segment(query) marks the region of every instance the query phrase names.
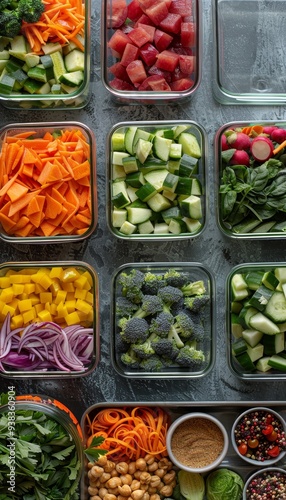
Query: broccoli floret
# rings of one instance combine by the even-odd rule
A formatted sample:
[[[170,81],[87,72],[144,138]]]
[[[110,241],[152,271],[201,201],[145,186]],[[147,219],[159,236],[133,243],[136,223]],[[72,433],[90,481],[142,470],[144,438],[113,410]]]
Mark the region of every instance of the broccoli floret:
[[[126,342],[122,337],[123,336],[119,335],[117,336],[116,337],[116,352],[120,353],[124,353],[127,352],[130,346],[130,343]]]
[[[155,352],[152,346],[152,342],[153,340],[156,336],[156,334],[152,333],[151,333],[145,342],[138,342],[134,344],[131,345],[134,351],[141,359],[145,359],[154,354],[155,354]]]
[[[11,6],[11,1],[9,0],[0,0],[0,12],[1,12],[5,9]]]
[[[0,14],[0,36],[5,36],[9,38],[14,38],[20,32],[21,26],[21,19],[20,19],[17,11],[4,9]]]
[[[192,339],[197,340],[195,341],[200,342],[204,340],[205,336],[205,330],[203,324],[199,323],[195,324],[194,325],[192,337]]]
[[[188,283],[184,285],[181,289],[184,295],[185,296],[202,295],[206,293],[206,290],[204,282],[202,280],[198,280],[198,281]]]
[[[206,294],[202,294],[204,295],[199,295],[191,297],[186,297],[184,301],[184,303],[185,307],[192,311],[197,313],[198,312],[209,302],[210,298],[210,296]]]
[[[151,345],[154,351],[157,355],[161,357],[163,356],[170,359],[173,355],[173,342],[170,340],[166,338],[162,338],[158,336],[157,336],[152,340]]]
[[[142,290],[142,286],[144,278],[144,273],[137,269],[132,269],[130,273],[125,272],[121,272],[118,281],[122,288],[122,295],[131,301],[138,304],[141,302],[143,295]]]
[[[174,287],[170,285],[167,285],[158,290],[158,295],[160,298],[164,303],[164,311],[169,312],[172,305],[180,301],[183,296],[183,294],[179,288]]]
[[[158,355],[154,354],[153,355],[147,358],[148,359],[143,359],[140,364],[141,369],[142,369],[146,371],[160,371],[164,366],[163,362],[162,361]]]
[[[185,312],[180,312],[175,318],[175,320],[174,327],[182,340],[188,340],[192,335],[194,327],[194,323],[189,315],[184,313]]]
[[[138,310],[134,313],[134,317],[141,318],[145,318],[146,316],[153,315],[163,310],[163,305],[162,301],[159,296],[155,295],[146,295],[142,297],[142,302]]]
[[[129,350],[121,355],[121,361],[127,366],[131,368],[140,368],[140,363],[141,361],[137,356],[131,347],[130,346]]]
[[[189,344],[187,343],[185,346],[180,349],[178,354],[176,358],[176,363],[177,363],[181,366],[193,368],[198,369],[201,367],[205,360],[205,356],[202,350],[197,350],[194,342]]]
[[[172,341],[173,341],[176,346],[176,347],[180,349],[180,348],[184,347],[184,343],[181,339],[177,331],[174,326],[175,325],[172,325],[168,335],[168,339]]]
[[[38,21],[44,11],[44,5],[41,0],[19,0],[18,5],[18,10],[20,18],[25,21],[29,23],[33,23]]]
[[[127,317],[132,316],[137,309],[138,309],[138,305],[133,303],[128,299],[125,297],[121,296],[117,298],[116,303],[116,314],[122,317]]]
[[[189,281],[189,277],[187,273],[181,272],[178,271],[172,268],[173,269],[169,269],[164,275],[164,278],[166,282],[166,284],[175,287],[180,288],[184,285]]]
[[[151,295],[156,295],[159,289],[160,288],[165,285],[165,283],[163,279],[163,276],[159,274],[155,274],[150,272],[146,272],[144,278],[144,280],[142,286],[142,290],[144,294]]]
[[[141,342],[145,342],[149,336],[148,329],[149,326],[147,321],[143,318],[135,317],[130,318],[123,318],[119,321],[118,325],[121,329],[120,335],[125,342],[134,343]]]
[[[174,318],[172,314],[167,312],[162,311],[154,317],[151,320],[149,328],[150,333],[154,333],[160,337],[165,338],[168,336],[171,327],[174,322]]]

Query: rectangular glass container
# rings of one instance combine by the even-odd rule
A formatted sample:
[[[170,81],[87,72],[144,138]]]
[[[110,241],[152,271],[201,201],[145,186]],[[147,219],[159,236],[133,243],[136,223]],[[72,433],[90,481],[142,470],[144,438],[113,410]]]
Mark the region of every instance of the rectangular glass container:
[[[14,87],[11,93],[0,89],[0,102],[4,107],[12,109],[37,109],[41,110],[78,109],[83,109],[88,102],[90,97],[90,58],[91,44],[90,27],[91,5],[90,0],[82,0],[83,18],[83,27],[79,30],[75,41],[69,42],[70,35],[67,30],[63,30],[64,36],[55,41],[55,38],[46,40],[51,44],[48,49],[40,52],[35,52],[31,49],[25,54],[20,53],[12,56],[13,64],[9,70],[8,75],[9,78],[15,79]],[[73,76],[67,80],[61,80],[62,76],[62,68],[59,73],[48,75],[48,80],[42,83],[32,80],[35,84],[29,87],[30,91],[20,91],[23,85],[24,80],[31,81],[27,78],[26,72],[21,68],[28,63],[32,68],[35,64],[31,59],[40,57],[38,64],[42,63],[41,56],[47,54],[50,58],[50,53],[59,51],[62,54],[63,62],[53,61],[53,67],[59,66],[63,66],[66,73],[77,72],[84,72],[78,80],[79,73],[75,74],[76,80]],[[9,43],[5,45],[3,43],[4,38],[0,42],[0,51],[8,51],[12,48]],[[75,50],[80,52],[79,56],[74,57],[69,55]],[[76,19],[72,16],[74,7],[68,4],[67,8],[71,9],[71,14],[70,19]],[[73,30],[78,30],[79,26],[77,21],[72,27]],[[45,71],[52,71],[50,65]],[[22,80],[19,80],[19,72],[20,70]],[[68,56],[70,61],[64,59]],[[51,87],[55,84],[54,91]],[[68,3],[63,0],[63,4]],[[53,42],[55,48],[52,49]],[[63,39],[66,34],[66,40]]]
[[[284,202],[285,154],[284,135],[286,138],[286,124],[282,121],[254,121],[252,122],[230,122],[220,127],[216,133],[215,140],[216,188],[217,221],[220,229],[227,237],[239,239],[255,239],[268,240],[285,238],[286,218],[283,206]]]
[[[102,35],[101,44],[102,80],[105,87],[115,101],[127,104],[161,104],[181,102],[190,99],[200,84],[201,78],[202,38],[201,8],[199,0],[186,0],[178,2],[168,0],[161,4],[162,8],[159,13],[155,2],[141,2],[140,7],[135,0],[103,0],[102,5]]]
[[[96,367],[99,361],[100,352],[98,279],[97,272],[88,264],[78,261],[68,261],[46,262],[35,261],[33,262],[8,262],[0,265],[0,316],[1,320],[2,352],[0,360],[0,375],[7,378],[71,378],[84,376],[92,372]],[[45,359],[51,359],[51,350],[48,352],[44,344],[48,345],[48,341],[53,344],[59,364],[53,367],[45,367]],[[53,331],[55,338],[48,334],[37,341],[37,332],[33,333],[38,324],[48,330],[55,324]],[[69,352],[71,345],[75,356],[68,354],[68,360],[77,358],[81,361],[82,367],[73,368],[74,364],[66,360],[65,353]],[[23,369],[21,363],[28,364],[27,355],[34,364],[36,360],[44,364]],[[69,331],[74,325],[83,327],[82,333],[77,329],[76,333]],[[15,364],[9,364],[8,354],[13,355],[11,359]],[[56,336],[56,329],[60,330]],[[85,356],[85,349],[89,354]]]
[[[216,99],[223,104],[246,104],[255,105],[286,104],[285,74],[286,68],[284,49],[286,41],[283,20],[285,7],[283,1],[277,0],[270,2],[266,0],[216,0],[213,4],[214,32],[214,71],[213,88]]]
[[[112,298],[111,311],[111,325],[112,330],[111,341],[111,358],[114,368],[120,376],[131,378],[171,378],[186,379],[199,378],[208,374],[213,367],[215,360],[215,288],[213,275],[206,267],[199,263],[168,263],[154,262],[150,263],[139,263],[126,264],[117,269],[113,275],[111,293]],[[191,320],[199,326],[200,331],[198,338],[196,326],[191,336],[184,337],[183,344],[203,353],[203,358],[199,363],[189,367],[181,366],[175,362],[171,362],[169,357],[160,356],[162,364],[159,369],[153,370],[136,365],[133,367],[123,363],[120,355],[128,351],[130,344],[122,342],[120,333],[121,327],[118,323],[121,317],[127,316],[127,310],[124,305],[123,313],[117,308],[121,297],[126,295],[121,283],[121,278],[134,273],[148,275],[147,282],[150,274],[165,282],[167,272],[175,275],[186,276],[186,283],[196,283],[199,287],[200,293],[209,296],[209,300],[201,307],[199,312],[192,315],[182,303],[183,298],[180,299],[179,311],[175,312],[175,308],[170,308],[175,323],[175,315],[180,312],[191,315]],[[141,291],[146,295],[152,293],[144,281]],[[158,313],[145,317],[150,327],[152,319],[157,317]],[[138,309],[142,303],[140,302],[139,307],[137,303],[133,309]],[[173,287],[176,283],[172,281]],[[127,299],[131,296],[127,294]],[[137,313],[133,311],[132,315]]]
[[[65,155],[65,167],[71,171],[70,175],[66,172],[62,178],[60,188],[58,188],[59,182],[57,177],[43,184],[38,181],[40,170],[55,153],[49,152],[45,149],[41,150],[35,149],[35,155],[40,155],[34,160],[28,160],[28,167],[33,164],[33,172],[34,178],[30,178],[32,174],[28,169],[25,173],[25,182],[31,181],[28,188],[26,201],[33,198],[32,193],[46,196],[42,212],[43,216],[40,221],[35,220],[31,231],[17,233],[7,220],[11,215],[9,206],[11,202],[9,195],[9,189],[6,193],[7,179],[17,182],[16,174],[21,183],[21,175],[23,171],[20,160],[15,165],[13,170],[6,175],[3,168],[0,173],[1,188],[5,190],[1,203],[1,211],[3,215],[0,226],[0,238],[7,242],[31,244],[64,243],[80,241],[88,237],[96,229],[98,217],[96,171],[96,139],[90,128],[80,122],[59,122],[17,123],[7,125],[0,130],[0,158],[2,153],[3,161],[6,153],[4,149],[8,141],[12,142],[14,137],[19,134],[23,136],[23,141],[29,140],[27,151],[32,150],[33,139],[46,137],[50,147],[54,139],[57,149],[57,135],[66,133],[79,132],[77,142],[80,147],[80,136],[83,137],[84,145],[78,149],[83,151],[83,163],[77,158],[76,166],[88,162],[89,175],[81,178],[81,174],[75,174],[69,164],[73,159],[73,155],[77,154],[72,145],[68,149],[68,135],[65,139],[61,147],[66,148]],[[76,192],[77,197],[86,194],[86,203],[82,205],[84,209],[88,205],[88,217],[82,219],[82,211],[79,200],[75,200],[73,207],[74,213],[70,212],[70,216],[80,216],[80,220],[69,230],[61,231],[65,219],[61,218],[60,204],[65,211],[64,204],[69,201],[67,189],[71,189]],[[57,187],[66,197],[59,195],[57,199],[59,212],[55,213],[56,207],[50,208],[49,215],[46,211],[48,199],[45,193],[49,192]],[[23,225],[19,222],[22,229],[30,222],[29,217],[36,216],[37,212],[24,203],[18,211],[19,216],[23,221]],[[45,221],[50,224],[51,233],[41,230]],[[78,177],[76,185],[70,188],[72,176]],[[40,167],[37,163],[40,157]],[[20,198],[14,202],[19,202]]]
[[[286,266],[285,262],[262,263],[246,263],[235,266],[228,275],[226,283],[226,337],[228,353],[228,363],[231,370],[236,376],[243,380],[268,381],[286,379],[285,322],[281,320],[285,314],[284,277],[286,273]],[[270,358],[270,363],[274,362],[274,366],[267,364]]]
[[[106,146],[106,157],[108,173],[107,182],[107,220],[110,231],[118,238],[132,240],[171,240],[195,238],[201,234],[205,227],[208,214],[208,193],[206,169],[206,164],[208,157],[208,148],[207,139],[204,129],[194,121],[147,121],[121,122],[113,126],[108,135]],[[170,137],[176,148],[182,137],[189,138],[196,143],[195,148],[183,144],[177,157],[171,157],[172,153],[165,155],[165,138],[154,138],[163,134]],[[142,145],[148,146],[150,150],[147,157],[140,153],[141,149],[134,153],[134,144],[139,136],[144,136]],[[149,188],[153,181],[157,192],[153,189],[152,193],[145,198],[138,189],[144,182]],[[127,193],[126,202],[120,203],[116,198],[120,184]],[[138,218],[134,214],[133,207],[146,209],[145,213]],[[177,182],[176,187],[166,187],[167,175]],[[189,210],[185,201],[186,197],[191,204],[197,205],[198,210]],[[143,180],[138,182],[131,178],[134,174],[144,176]],[[133,166],[125,166],[125,158],[133,160]],[[160,143],[164,151],[158,152],[161,148]],[[179,135],[175,138],[177,131]]]

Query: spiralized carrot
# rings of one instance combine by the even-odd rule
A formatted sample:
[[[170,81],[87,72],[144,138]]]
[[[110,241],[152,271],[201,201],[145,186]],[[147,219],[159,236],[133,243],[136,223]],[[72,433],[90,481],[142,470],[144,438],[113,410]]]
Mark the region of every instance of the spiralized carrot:
[[[169,418],[166,412],[160,408],[151,408],[143,407],[125,408],[106,408],[98,412],[92,420],[87,414],[86,421],[86,433],[88,437],[87,447],[95,436],[103,436],[105,440],[100,447],[108,450],[107,456],[114,461],[133,461],[139,458],[143,458],[146,454],[150,454],[157,458],[161,458],[167,456],[166,443],[166,435],[169,422]]]

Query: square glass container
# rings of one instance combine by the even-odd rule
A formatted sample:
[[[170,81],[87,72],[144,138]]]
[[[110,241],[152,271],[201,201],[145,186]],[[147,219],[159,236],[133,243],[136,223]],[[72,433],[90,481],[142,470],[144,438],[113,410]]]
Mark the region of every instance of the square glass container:
[[[62,36],[58,38],[49,38],[50,33],[44,32],[42,38],[47,34],[47,41],[43,48],[31,47],[24,32],[19,35],[24,38],[21,44],[12,41],[3,37],[0,41],[0,50],[10,58],[0,64],[0,103],[7,108],[14,109],[37,109],[41,110],[78,109],[85,107],[90,97],[90,44],[91,40],[90,31],[91,0],[83,0],[77,4],[73,0],[71,4],[63,0],[70,12],[69,23],[62,31]],[[82,12],[78,14],[78,20],[72,13],[82,5]],[[35,69],[38,69],[38,75],[35,79]],[[46,10],[50,8],[50,4],[46,3]]]
[[[132,240],[171,240],[197,238],[205,228],[208,213],[206,164],[208,156],[207,138],[204,129],[194,121],[145,121],[123,122],[114,125],[108,134],[106,155],[108,172],[107,193],[107,220],[110,231],[118,238]],[[146,196],[145,189],[150,189]]]
[[[80,241],[88,237],[95,230],[98,217],[96,175],[96,144],[94,135],[90,128],[78,122],[68,122],[46,122],[15,124],[10,124],[0,129],[0,155],[2,166],[0,173],[1,190],[0,229],[0,238],[7,242],[44,244],[51,243],[67,243]],[[13,160],[8,163],[10,148]],[[14,187],[18,188],[24,182],[24,189],[20,190]]]
[[[128,378],[165,378],[192,379],[200,378],[209,373],[215,363],[215,292],[214,279],[211,272],[200,263],[151,263],[133,263],[125,264],[118,268],[113,275],[111,294],[112,298],[111,317],[111,359],[114,368],[119,375]],[[161,297],[161,292],[166,284],[171,286],[172,301],[175,292],[178,301],[176,305],[169,306],[164,303],[163,312],[171,312],[171,325],[175,325],[180,338],[175,333],[174,340],[175,344],[171,354],[165,355],[157,350],[155,357],[160,359],[151,368],[149,354],[154,355],[154,345],[145,360],[141,361],[145,353],[134,354],[134,348],[130,348],[130,336],[127,342],[125,337],[119,333],[125,329],[125,318],[138,314],[140,308],[139,317],[143,317],[141,307],[144,301],[144,296],[150,295]],[[158,331],[160,331],[161,320],[157,320],[161,311],[160,305],[156,312],[143,318],[148,324],[148,331],[147,342],[148,346],[154,339],[158,340]],[[197,362],[193,361],[187,366],[174,361],[179,351],[183,349],[195,349]],[[191,303],[196,294],[200,294],[207,298],[200,305],[196,302],[198,307],[189,305],[189,310],[183,303],[189,296]],[[172,339],[174,330],[167,324],[162,323],[160,337]],[[184,291],[184,297],[179,287],[182,276],[185,284],[192,284],[190,289]],[[191,319],[186,321],[181,318],[174,318],[181,313]],[[122,354],[126,360],[132,358],[132,364],[122,362]],[[141,301],[134,304],[137,299]],[[136,283],[134,289],[132,283]],[[140,339],[139,344],[144,343]],[[147,326],[145,322],[143,328]]]
[[[231,122],[219,127],[215,137],[216,189],[217,220],[220,230],[228,237],[239,239],[259,239],[264,240],[285,239],[286,215],[283,208],[285,196],[285,153],[286,123],[281,121],[254,121],[252,122]]]
[[[269,2],[265,0],[216,0],[213,4],[214,32],[214,84],[213,88],[216,99],[223,104],[247,104],[256,105],[285,104],[286,100],[285,74],[286,66],[284,55],[284,49],[286,41],[283,26],[283,15],[285,8],[282,0],[276,0]]]
[[[286,380],[285,320],[286,300],[284,296],[286,279],[286,262],[274,262],[272,263],[261,263],[257,264],[247,263],[235,266],[229,274],[226,283],[226,298],[227,302],[226,317],[226,329],[229,367],[234,374],[241,379],[261,381]]]
[[[101,44],[102,78],[103,84],[115,101],[127,104],[161,104],[181,102],[190,99],[200,84],[201,79],[202,31],[200,4],[199,0],[184,0],[179,2],[167,0],[161,4],[160,9],[155,1],[145,0],[139,3],[135,0],[103,0],[102,5],[102,37]]]
[[[0,363],[0,375],[9,378],[71,378],[85,376],[94,370],[98,363],[100,354],[98,278],[97,273],[90,265],[79,261],[66,261],[46,262],[35,261],[33,262],[8,262],[0,265],[0,313],[2,345]]]

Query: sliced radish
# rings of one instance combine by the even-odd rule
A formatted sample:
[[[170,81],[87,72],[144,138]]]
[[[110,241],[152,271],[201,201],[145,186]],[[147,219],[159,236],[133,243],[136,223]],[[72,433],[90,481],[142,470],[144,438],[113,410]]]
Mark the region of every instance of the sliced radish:
[[[243,150],[236,150],[233,155],[230,161],[230,164],[233,165],[240,165],[249,166],[250,160],[249,156],[247,152]]]
[[[272,142],[269,138],[263,136],[259,136],[254,139],[253,140],[251,144],[251,152],[255,160],[263,162],[268,160],[272,155],[273,154],[274,146]]]

